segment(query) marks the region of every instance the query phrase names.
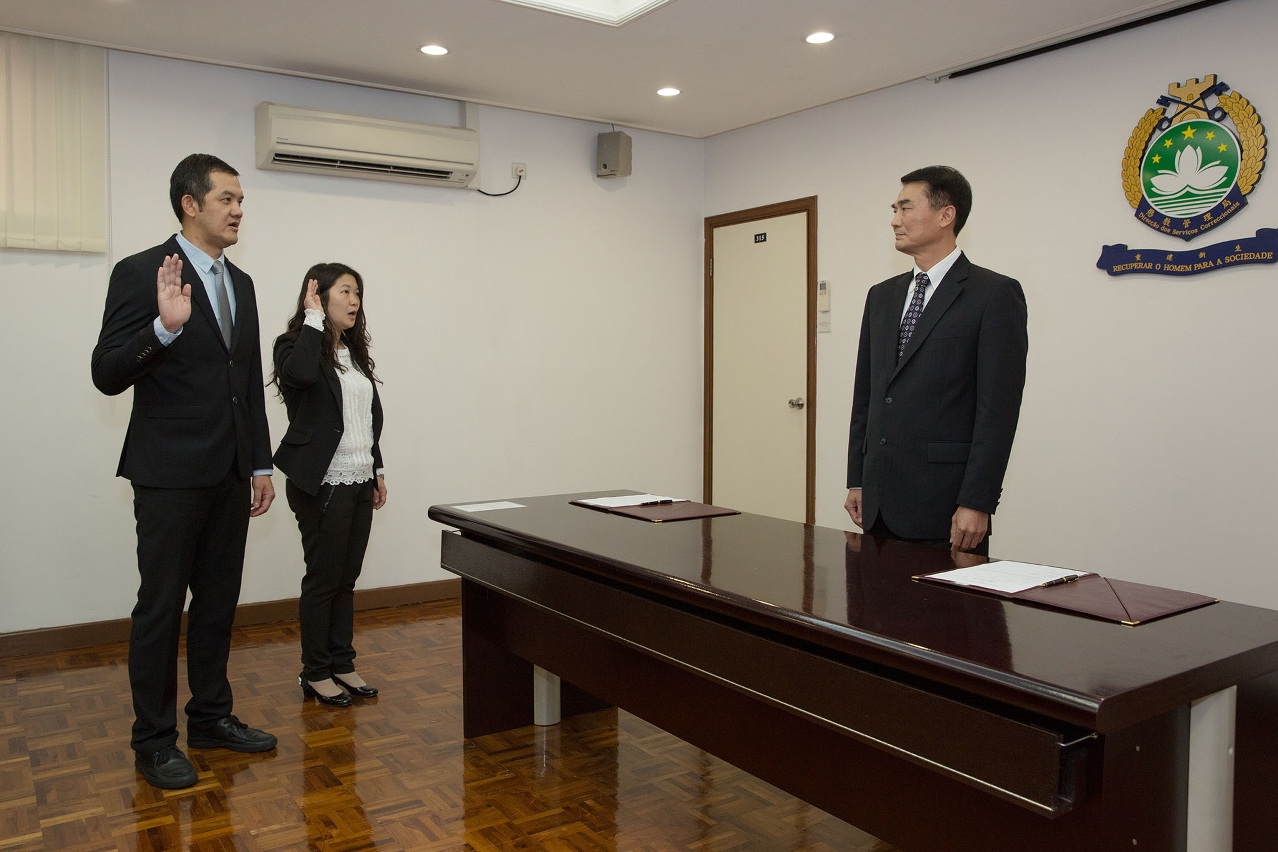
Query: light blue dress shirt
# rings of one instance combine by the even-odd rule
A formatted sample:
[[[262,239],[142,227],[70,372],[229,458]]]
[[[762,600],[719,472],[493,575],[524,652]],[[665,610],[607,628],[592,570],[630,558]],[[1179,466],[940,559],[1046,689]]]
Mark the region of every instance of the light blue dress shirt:
[[[215,315],[219,312],[221,294],[216,286],[212,267],[215,260],[186,239],[180,232],[176,239],[204,286]],[[236,304],[231,272],[224,259],[224,269],[223,273],[231,316],[235,316]],[[167,347],[181,334],[182,328],[172,334],[166,330],[157,315],[153,327],[162,344]]]

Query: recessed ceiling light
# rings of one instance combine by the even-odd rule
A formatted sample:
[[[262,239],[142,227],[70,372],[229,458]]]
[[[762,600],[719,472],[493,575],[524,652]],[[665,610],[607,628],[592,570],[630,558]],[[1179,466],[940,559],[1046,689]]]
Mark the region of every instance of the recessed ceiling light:
[[[680,90],[673,87],[665,87],[657,90],[657,94],[664,97],[672,97],[680,94]]]
[[[827,32],[814,32],[806,38],[806,42],[812,44],[822,44],[830,42],[834,39],[834,34]]]
[[[433,56],[441,56],[449,53],[448,49],[442,46],[433,44],[422,46],[420,49],[422,53]]]

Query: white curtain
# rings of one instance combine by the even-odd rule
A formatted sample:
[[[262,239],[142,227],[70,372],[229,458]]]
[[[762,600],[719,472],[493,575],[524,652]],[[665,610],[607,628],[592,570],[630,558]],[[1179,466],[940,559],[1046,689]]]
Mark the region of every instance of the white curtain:
[[[65,251],[106,252],[106,53],[105,49],[0,32],[0,247]]]

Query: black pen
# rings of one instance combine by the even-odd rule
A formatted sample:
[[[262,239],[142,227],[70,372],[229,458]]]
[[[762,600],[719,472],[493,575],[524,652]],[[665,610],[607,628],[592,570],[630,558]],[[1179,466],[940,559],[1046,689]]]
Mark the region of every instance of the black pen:
[[[1081,575],[1074,574],[1076,575],[1069,575],[1042,583],[1039,587],[1044,588],[1060,585],[1073,582],[1079,579]]]
[[[669,504],[673,503],[673,499],[659,499],[661,500],[650,501],[639,504],[642,508],[643,507],[658,505]]]

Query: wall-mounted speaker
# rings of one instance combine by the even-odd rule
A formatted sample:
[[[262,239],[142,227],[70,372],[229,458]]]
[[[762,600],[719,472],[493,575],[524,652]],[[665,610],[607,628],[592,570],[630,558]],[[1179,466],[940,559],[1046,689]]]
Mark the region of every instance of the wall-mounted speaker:
[[[596,171],[597,176],[602,177],[627,176],[631,174],[632,162],[632,139],[621,130],[597,134]]]

